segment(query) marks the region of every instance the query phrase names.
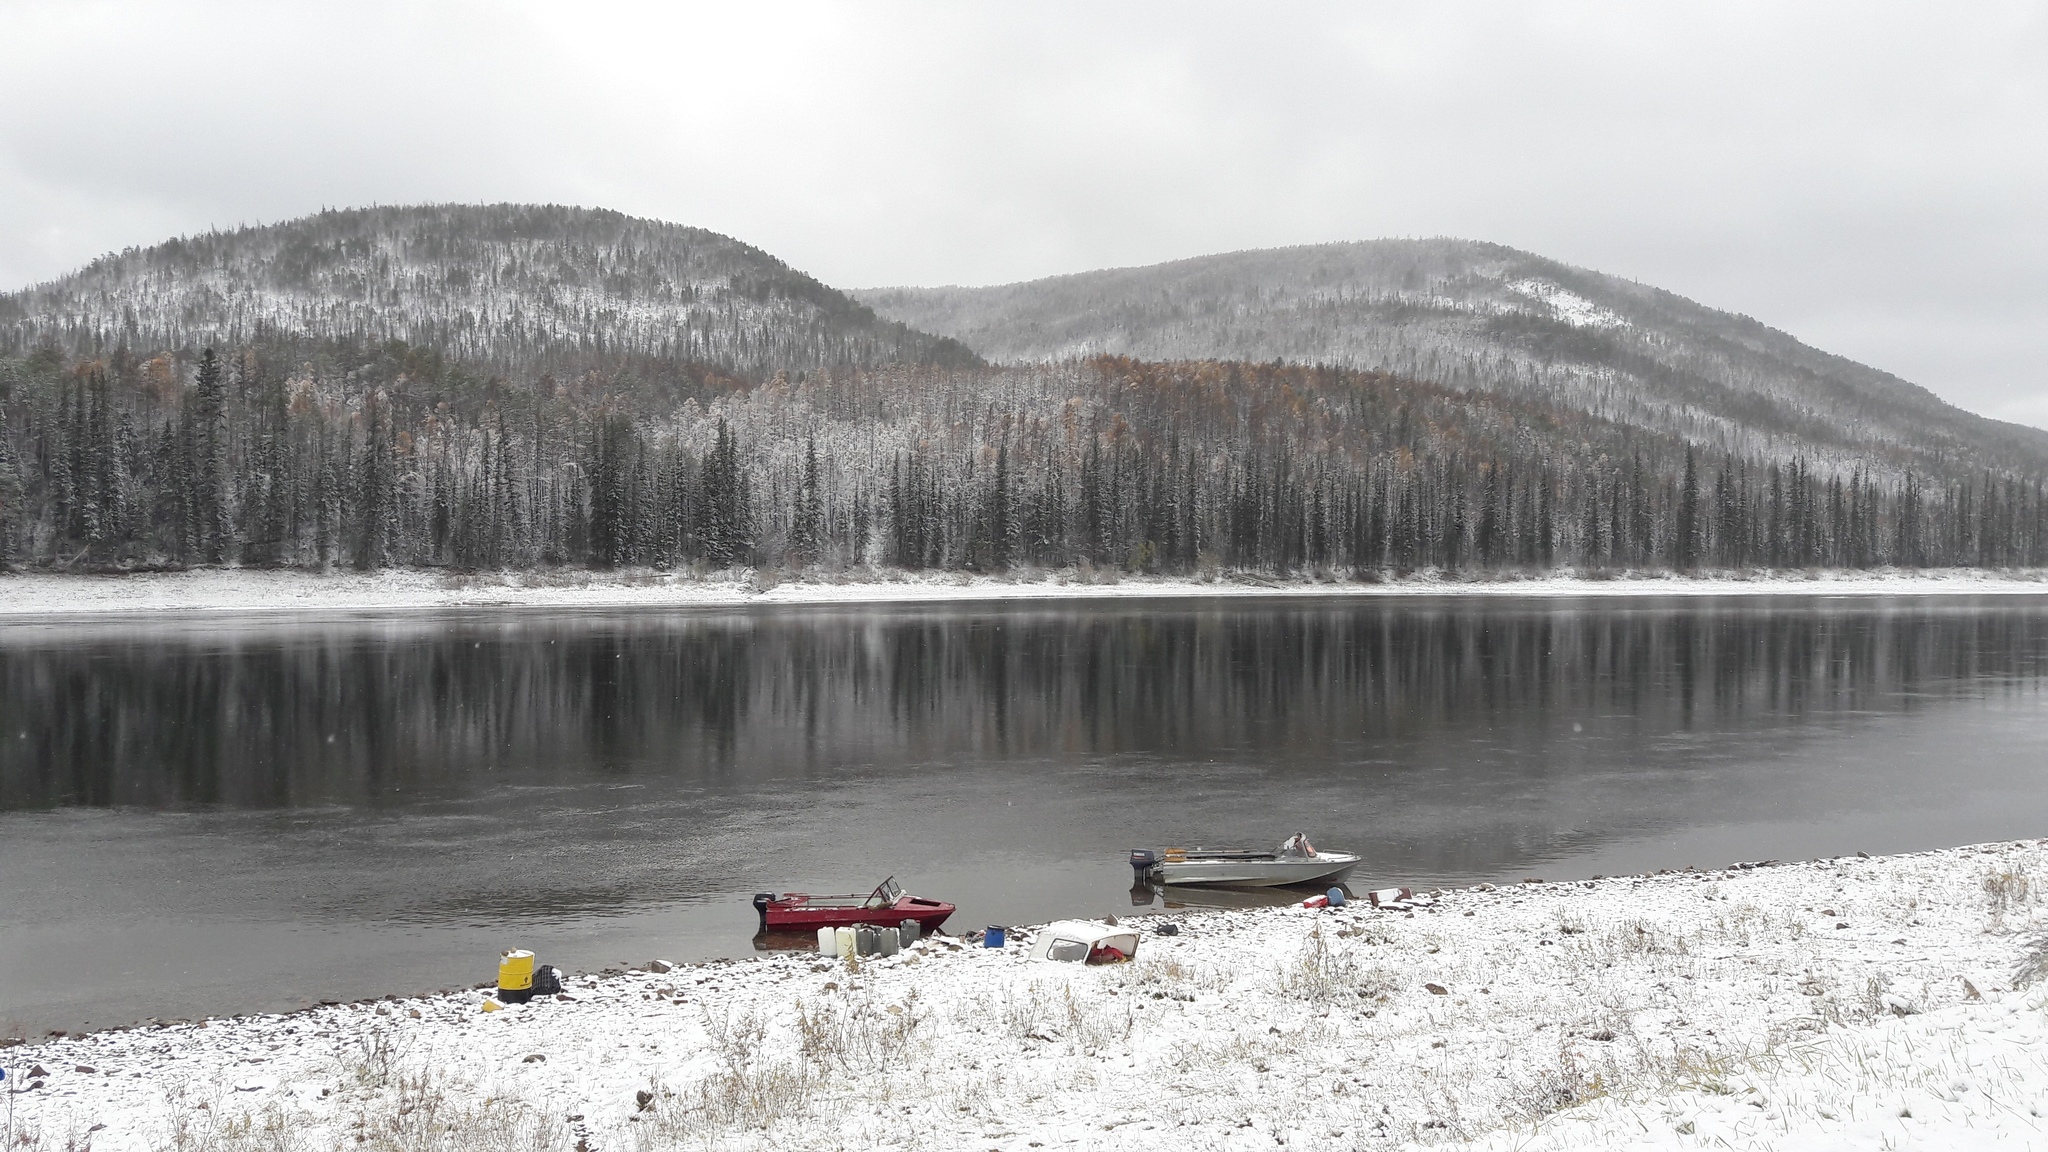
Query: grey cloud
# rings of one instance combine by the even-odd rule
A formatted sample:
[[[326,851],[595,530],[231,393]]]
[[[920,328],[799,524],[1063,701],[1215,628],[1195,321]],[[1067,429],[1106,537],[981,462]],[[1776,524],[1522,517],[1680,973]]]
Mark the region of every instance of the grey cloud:
[[[15,46],[0,82],[0,206],[0,285],[55,276],[105,250],[215,225],[286,218],[329,204],[434,200],[551,200],[598,204],[715,228],[760,245],[835,284],[986,283],[1247,247],[1388,235],[1456,235],[1498,241],[1656,284],[1781,326],[1825,348],[1895,370],[1977,411],[2048,424],[2048,222],[2048,19],[2038,5],[1458,5],[1403,7],[1160,5],[865,6],[61,4],[0,5],[0,41]]]

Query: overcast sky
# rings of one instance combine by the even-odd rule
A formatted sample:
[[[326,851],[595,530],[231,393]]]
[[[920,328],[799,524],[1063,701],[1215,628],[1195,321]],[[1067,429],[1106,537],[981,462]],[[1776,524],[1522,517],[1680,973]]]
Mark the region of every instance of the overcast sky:
[[[1387,236],[1447,235],[1490,240],[1655,284],[1780,326],[1817,345],[1896,372],[1980,413],[2048,424],[2048,4],[1240,4],[720,4],[143,4],[0,0],[0,290],[59,275],[104,251],[201,230],[372,202],[543,200],[610,207],[734,234],[837,286],[997,282],[1251,247]]]

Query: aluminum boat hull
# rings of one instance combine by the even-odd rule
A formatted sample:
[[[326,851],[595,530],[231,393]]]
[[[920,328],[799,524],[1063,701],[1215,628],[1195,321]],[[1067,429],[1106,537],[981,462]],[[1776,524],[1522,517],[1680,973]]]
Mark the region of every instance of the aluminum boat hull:
[[[1341,881],[1353,871],[1359,862],[1359,856],[1350,853],[1324,852],[1311,857],[1254,859],[1206,859],[1193,855],[1183,860],[1163,860],[1153,865],[1145,874],[1153,882],[1166,885],[1227,885],[1266,887]]]

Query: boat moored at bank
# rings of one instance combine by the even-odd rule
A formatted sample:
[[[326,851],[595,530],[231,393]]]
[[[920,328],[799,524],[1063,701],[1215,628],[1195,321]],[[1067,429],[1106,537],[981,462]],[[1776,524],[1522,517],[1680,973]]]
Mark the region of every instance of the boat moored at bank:
[[[1130,862],[1138,881],[1164,885],[1226,885],[1260,887],[1342,881],[1359,864],[1357,854],[1318,850],[1300,833],[1273,850],[1194,847],[1141,848],[1130,851]]]
[[[810,929],[868,924],[895,926],[906,920],[914,920],[927,932],[938,928],[956,910],[953,904],[907,894],[891,875],[869,894],[817,895],[802,893],[758,893],[753,900],[763,931]]]

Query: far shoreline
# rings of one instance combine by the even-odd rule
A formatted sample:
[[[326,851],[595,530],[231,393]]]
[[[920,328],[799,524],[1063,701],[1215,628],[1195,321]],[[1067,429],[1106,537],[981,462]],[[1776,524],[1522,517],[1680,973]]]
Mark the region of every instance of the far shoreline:
[[[157,615],[343,615],[486,608],[688,609],[769,606],[882,606],[962,603],[1283,598],[1336,599],[1523,597],[1542,599],[1789,596],[1876,597],[2048,595],[2048,570],[1843,570],[1663,572],[1425,573],[1374,580],[1306,576],[1290,578],[1227,572],[1197,577],[1138,576],[1067,569],[1018,572],[999,577],[950,572],[874,570],[790,574],[743,569],[707,574],[569,569],[479,572],[438,569],[389,569],[373,572],[214,568],[173,571],[94,573],[17,572],[0,574],[0,623],[136,618]]]

